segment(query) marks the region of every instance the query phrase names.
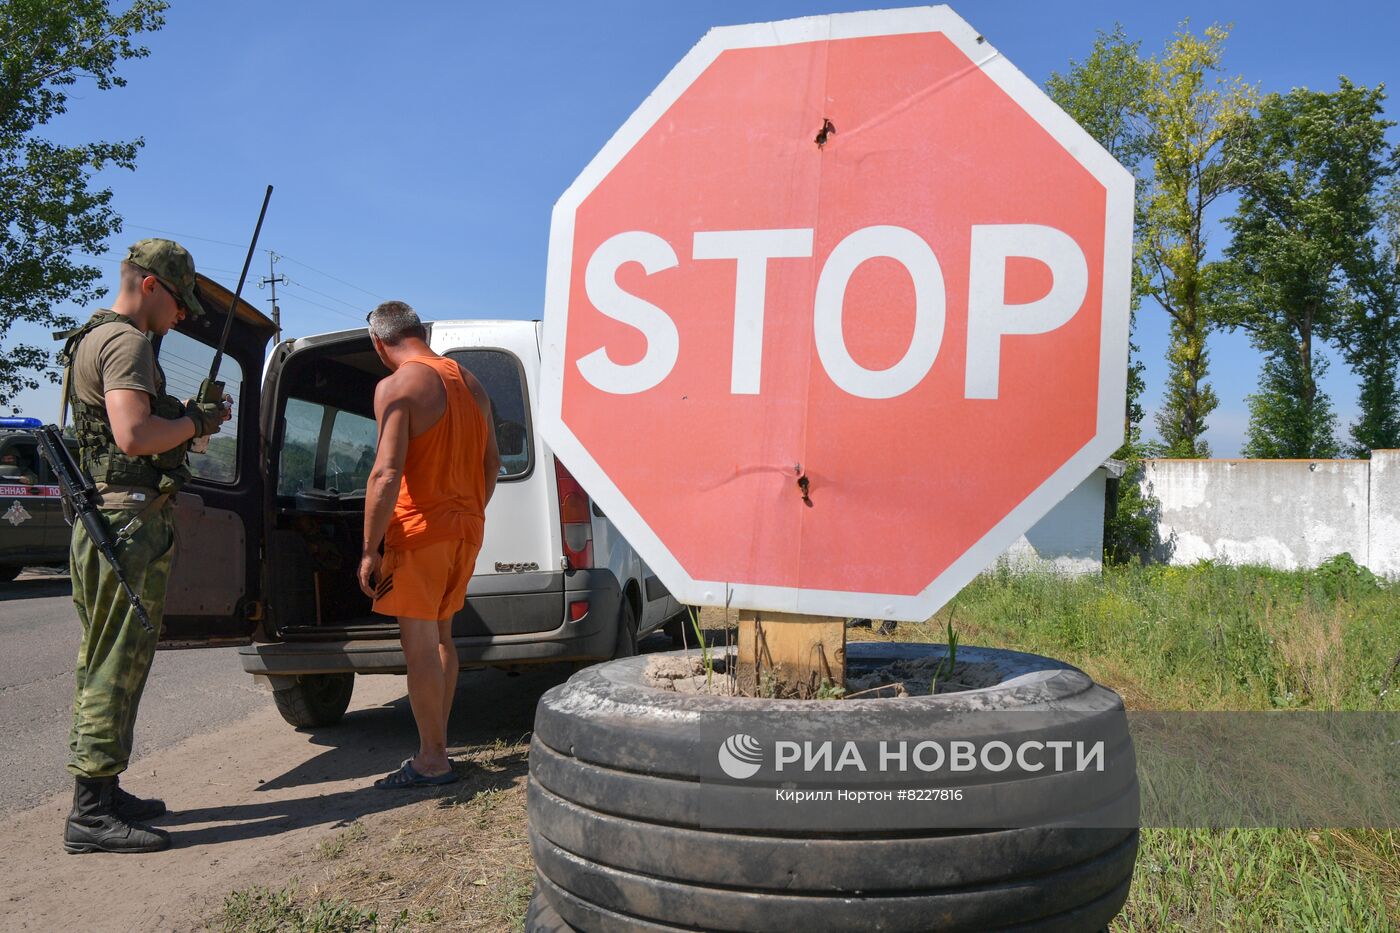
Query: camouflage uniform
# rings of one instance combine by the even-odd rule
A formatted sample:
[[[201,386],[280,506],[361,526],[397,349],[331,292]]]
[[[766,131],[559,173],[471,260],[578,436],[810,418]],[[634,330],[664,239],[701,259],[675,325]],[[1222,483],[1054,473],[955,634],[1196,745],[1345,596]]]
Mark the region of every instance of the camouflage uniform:
[[[154,656],[157,634],[145,632],[110,568],[80,522],[74,526],[69,552],[74,604],[83,630],[76,664],[74,706],[68,770],[79,778],[112,778],[126,769],[130,757],[137,709]],[[187,443],[157,456],[129,456],[117,446],[104,408],[92,402],[110,387],[100,384],[88,387],[86,402],[73,384],[65,388],[65,403],[72,400],[82,468],[94,479],[103,498],[102,512],[119,543],[116,554],[129,583],[142,600],[154,628],[159,633],[169,572],[175,551],[171,496],[189,476],[185,462]],[[194,292],[194,264],[188,253],[171,240],[149,239],[134,244],[125,260],[153,273],[194,315],[202,311]],[[130,338],[119,329],[132,323],[121,315],[106,311],[95,314],[83,327],[69,333],[60,359],[67,365],[69,380],[79,342],[101,327],[116,328],[118,337]],[[174,420],[184,415],[184,405],[165,393],[165,377],[156,363],[152,414]]]
[[[126,768],[131,754],[137,709],[154,656],[174,547],[172,507],[167,502],[145,521],[117,551],[118,560],[127,579],[144,604],[155,632],[144,631],[110,568],[79,522],[74,527],[69,551],[74,604],[83,630],[74,674],[76,682],[68,770],[76,776],[96,778],[119,775]],[[102,510],[112,529],[119,529],[136,514],[128,510]]]

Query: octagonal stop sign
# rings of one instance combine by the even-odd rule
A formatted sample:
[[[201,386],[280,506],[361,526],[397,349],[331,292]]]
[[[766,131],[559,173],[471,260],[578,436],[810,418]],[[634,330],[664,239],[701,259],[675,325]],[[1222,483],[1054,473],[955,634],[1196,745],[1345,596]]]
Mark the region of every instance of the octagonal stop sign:
[[[813,614],[925,619],[1074,488],[1122,442],[1126,379],[1133,180],[1101,147],[953,12],[941,7],[828,16],[713,30],[679,63],[560,198],[552,219],[546,299],[542,431],[555,453],[682,602]]]

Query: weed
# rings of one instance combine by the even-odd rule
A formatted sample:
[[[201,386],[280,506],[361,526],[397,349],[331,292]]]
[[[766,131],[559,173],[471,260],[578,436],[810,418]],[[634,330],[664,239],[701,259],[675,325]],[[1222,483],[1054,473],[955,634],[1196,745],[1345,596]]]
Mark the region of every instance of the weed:
[[[958,641],[958,637],[953,627],[952,613],[946,621],[945,631],[947,650],[947,654],[939,663],[933,675],[930,688],[930,695],[936,695],[938,691],[938,684],[941,679],[951,678],[956,670],[956,661]]]
[[[701,650],[702,662],[706,675],[706,686],[708,690],[712,685],[714,670],[714,661],[700,623],[699,610],[691,605],[687,610],[692,629],[696,636],[698,645]]]
[[[260,885],[226,895],[222,912],[217,921],[220,929],[229,933],[347,933],[397,931],[408,921],[408,911],[403,911],[390,923],[381,923],[377,912],[361,909],[345,901],[320,899],[304,906],[298,902],[296,889],[291,887],[274,891]]]
[[[353,823],[348,829],[327,840],[320,842],[317,846],[312,856],[313,861],[335,860],[344,855],[349,845],[365,840],[367,834],[364,827],[358,823]]]
[[[839,700],[844,698],[846,694],[846,690],[844,685],[836,684],[832,683],[828,678],[823,678],[821,683],[814,695],[813,698],[817,700]]]

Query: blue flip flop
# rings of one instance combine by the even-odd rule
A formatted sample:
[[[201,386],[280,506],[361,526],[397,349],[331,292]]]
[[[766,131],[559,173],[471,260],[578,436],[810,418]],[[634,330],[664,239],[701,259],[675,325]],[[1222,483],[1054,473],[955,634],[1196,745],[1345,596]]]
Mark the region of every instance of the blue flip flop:
[[[406,759],[396,771],[374,782],[374,787],[382,789],[400,789],[423,786],[440,786],[452,784],[460,780],[455,768],[439,775],[424,775],[416,771],[412,765],[412,759]]]

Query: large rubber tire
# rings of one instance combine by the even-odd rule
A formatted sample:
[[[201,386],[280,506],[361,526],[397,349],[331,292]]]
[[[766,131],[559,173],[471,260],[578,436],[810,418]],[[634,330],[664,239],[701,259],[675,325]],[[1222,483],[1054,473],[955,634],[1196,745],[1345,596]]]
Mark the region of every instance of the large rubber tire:
[[[629,598],[624,594],[622,599],[618,618],[616,638],[612,656],[614,660],[635,657],[638,653],[638,620]]]
[[[574,928],[565,923],[559,915],[541,894],[538,885],[528,905],[524,925],[524,933],[575,933]]]
[[[272,691],[278,711],[286,722],[298,728],[328,726],[340,721],[349,705],[354,685],[354,673],[301,675],[292,686]]]
[[[1089,803],[1065,789],[1081,778],[1073,774],[1047,774],[998,784],[994,776],[968,790],[992,795],[1004,812],[1117,829],[1080,829],[1052,826],[993,830],[957,827],[948,807],[927,808],[924,817],[899,809],[888,826],[862,812],[851,826],[829,819],[818,834],[803,807],[747,807],[749,800],[772,800],[772,787],[707,782],[698,762],[715,754],[694,739],[696,716],[724,731],[728,715],[739,733],[770,717],[796,740],[818,735],[913,735],[927,729],[928,709],[1070,711],[1123,722],[1122,739],[1107,752],[1111,764],[1132,763],[1121,699],[1069,665],[1032,655],[963,647],[960,659],[996,661],[1005,674],[997,687],[931,697],[822,703],[706,697],[655,690],[642,683],[647,658],[625,660],[592,667],[545,694],[538,707],[529,778],[530,839],[539,879],[537,895],[567,926],[527,929],[597,931],[681,930],[766,931],[1099,930],[1120,910],[1127,896],[1138,844],[1136,778],[1131,767],[1111,769],[1122,783]],[[877,643],[849,645],[848,664],[885,655],[932,653],[936,647]],[[960,732],[939,732],[942,738],[982,735],[986,717],[967,716]],[[1074,812],[1054,811],[1067,800],[1079,801]]]

